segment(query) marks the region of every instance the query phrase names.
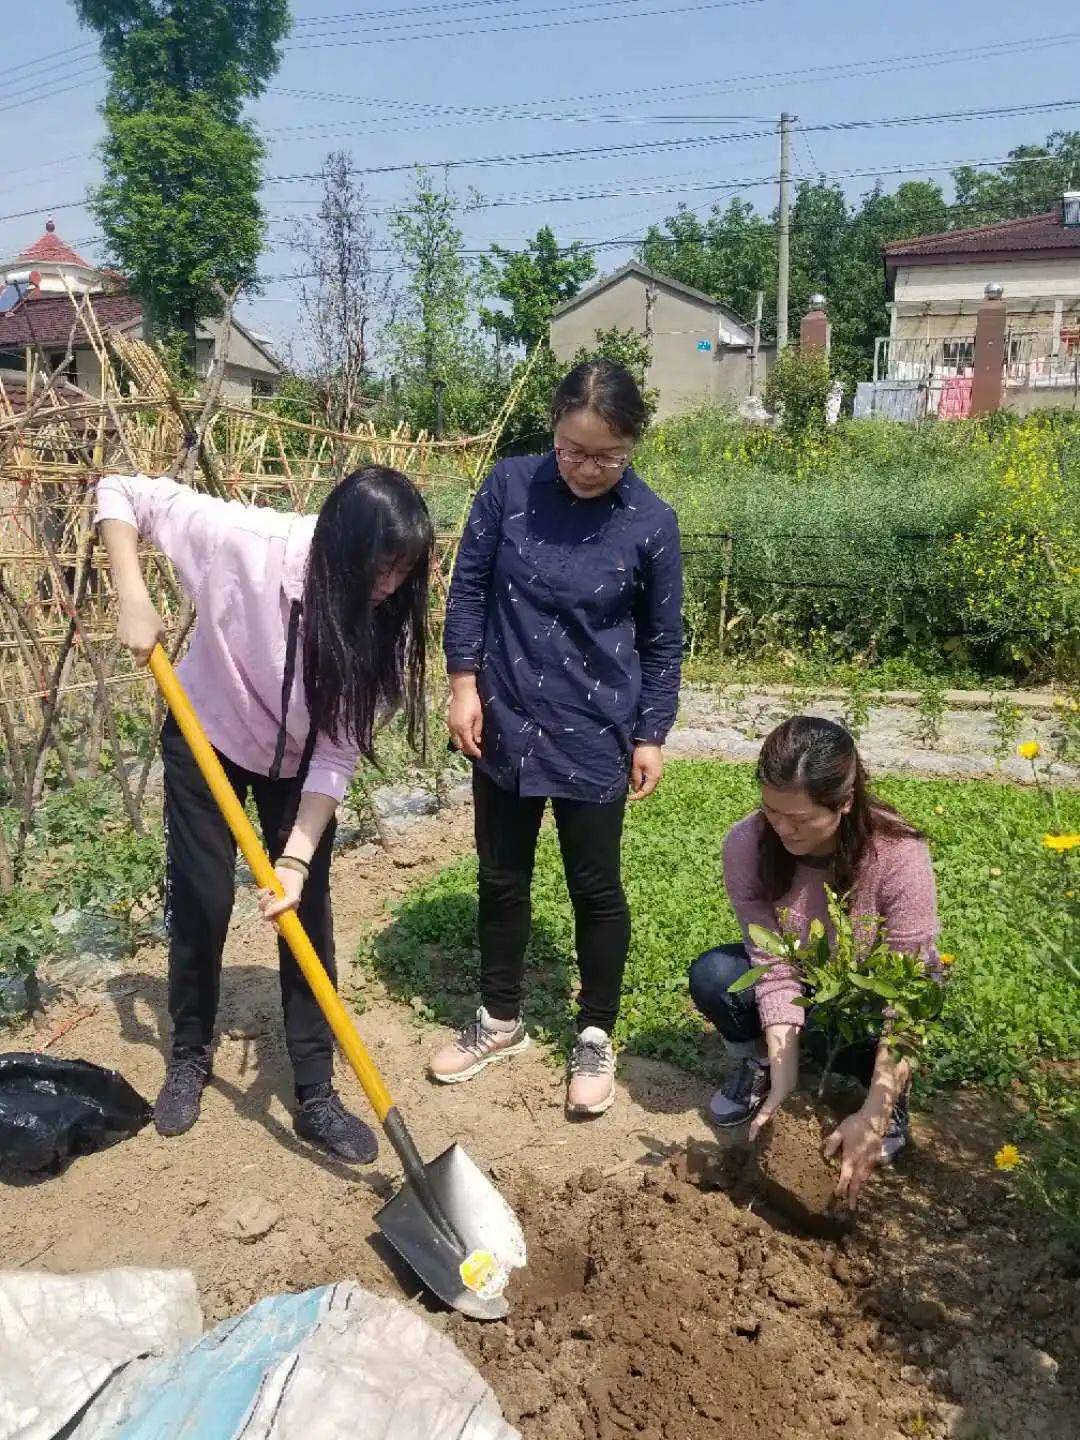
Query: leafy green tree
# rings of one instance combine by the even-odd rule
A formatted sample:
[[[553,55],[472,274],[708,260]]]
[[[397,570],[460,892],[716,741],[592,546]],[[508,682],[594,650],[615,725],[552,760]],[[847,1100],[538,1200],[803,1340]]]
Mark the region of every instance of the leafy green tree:
[[[1024,145],[1011,150],[1006,164],[991,171],[963,165],[952,172],[956,191],[953,222],[958,226],[974,226],[1043,213],[1053,208],[1065,190],[1080,188],[1080,130],[1051,132],[1044,145]]]
[[[263,220],[257,197],[263,148],[248,124],[223,121],[201,95],[180,99],[164,92],[153,107],[127,114],[105,106],[109,132],[102,148],[106,177],[93,196],[93,208],[118,265],[147,305],[153,329],[165,342],[177,334],[192,338],[196,320],[220,314],[223,307],[214,282],[228,290],[253,283],[263,238]]]
[[[389,227],[401,261],[409,276],[400,299],[399,319],[392,328],[390,349],[402,414],[416,428],[435,430],[440,414],[446,427],[465,433],[479,433],[493,420],[505,389],[506,369],[486,345],[474,325],[475,280],[464,254],[460,219],[467,207],[450,190],[436,190],[427,172],[418,171],[413,199],[390,216]]]
[[[546,339],[551,315],[559,305],[575,297],[597,271],[592,253],[576,244],[561,249],[551,228],[544,226],[521,252],[491,245],[492,258],[483,257],[480,268],[480,282],[485,292],[505,302],[507,311],[484,308],[480,311],[481,324],[505,346],[522,346],[528,353]]]
[[[288,0],[72,0],[80,22],[100,35],[102,55],[110,74],[110,103],[124,110],[134,111],[153,106],[162,90],[184,95],[204,94],[224,116],[237,119],[245,99],[259,96],[281,62],[280,44],[289,29]]]
[[[104,111],[108,133],[101,149],[106,179],[92,194],[91,207],[106,236],[110,261],[127,274],[146,306],[154,330],[167,345],[184,336],[191,360],[197,321],[222,313],[218,284],[226,289],[253,285],[263,238],[263,219],[257,196],[264,150],[251,125],[240,118],[244,100],[260,94],[280,61],[280,44],[289,24],[287,0],[73,0],[80,21],[98,34],[110,81]]]
[[[768,339],[773,337],[777,281],[777,250],[775,224],[755,212],[751,203],[734,198],[725,209],[717,205],[704,222],[683,205],[665,223],[666,230],[651,226],[641,249],[641,260],[652,269],[715,297],[744,317],[753,318],[758,290],[765,294],[763,335]]]
[[[892,240],[946,228],[949,212],[939,186],[925,182],[906,183],[890,196],[877,187],[852,208],[838,186],[817,181],[799,184],[792,210],[789,328],[795,335],[812,293],[822,291],[829,301],[835,368],[854,378],[869,373],[875,337],[888,329],[881,246]],[[753,316],[757,291],[764,292],[763,338],[774,339],[777,265],[776,216],[760,217],[746,201],[732,200],[725,209],[718,206],[704,222],[683,207],[665,222],[665,230],[653,226],[642,247],[642,259],[657,271],[707,292],[745,317]]]

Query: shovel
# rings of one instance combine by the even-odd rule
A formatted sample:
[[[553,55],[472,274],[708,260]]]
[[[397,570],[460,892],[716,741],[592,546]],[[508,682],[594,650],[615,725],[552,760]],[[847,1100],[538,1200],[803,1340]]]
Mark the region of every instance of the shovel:
[[[510,1309],[503,1293],[512,1271],[526,1262],[525,1239],[512,1209],[462,1148],[455,1143],[425,1165],[383,1080],[333,986],[295,911],[286,911],[275,920],[402,1165],[405,1179],[395,1196],[374,1216],[378,1227],[431,1291],[447,1304],[476,1319],[501,1319]],[[148,665],[258,886],[282,894],[275,871],[220,763],[163,648],[156,645]]]

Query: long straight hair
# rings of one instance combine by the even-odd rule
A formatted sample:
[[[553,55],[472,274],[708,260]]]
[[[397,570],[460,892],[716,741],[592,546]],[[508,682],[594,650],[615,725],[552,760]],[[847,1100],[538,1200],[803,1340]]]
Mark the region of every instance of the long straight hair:
[[[403,707],[409,744],[422,750],[426,743],[424,696],[429,575],[434,536],[427,508],[418,490],[404,474],[386,467],[368,466],[349,475],[332,490],[319,513],[309,554],[303,593],[303,682],[311,724],[336,742],[355,743],[366,758],[372,759],[376,720]],[[397,590],[377,605],[371,595],[382,572],[398,565],[409,573]]]
[[[895,809],[871,793],[864,766],[852,735],[842,726],[820,717],[794,716],[776,728],[765,739],[757,764],[757,782],[782,790],[802,788],[816,804],[838,811],[849,801],[851,806],[840,818],[834,867],[834,887],[840,895],[849,892],[875,835],[920,838],[920,832],[906,821]],[[759,874],[767,895],[777,901],[790,889],[797,862],[764,816],[759,841]]]

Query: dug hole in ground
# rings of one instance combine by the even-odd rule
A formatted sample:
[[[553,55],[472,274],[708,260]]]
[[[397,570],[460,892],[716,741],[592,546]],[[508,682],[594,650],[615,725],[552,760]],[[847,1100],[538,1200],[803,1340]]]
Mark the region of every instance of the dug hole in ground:
[[[531,1256],[506,1321],[485,1325],[439,1310],[379,1238],[371,1217],[398,1183],[391,1155],[360,1171],[315,1155],[292,1136],[291,1079],[282,1041],[275,947],[258,919],[239,906],[226,958],[215,1072],[197,1128],[179,1140],[163,1140],[149,1127],[129,1142],[77,1161],[58,1177],[6,1184],[0,1214],[0,1265],[70,1272],[120,1265],[190,1267],[208,1322],[240,1313],[261,1297],[347,1279],[414,1304],[476,1363],[525,1440],[744,1440],[967,1435],[973,1440],[1075,1440],[1080,1389],[1080,1266],[1074,1253],[1037,1232],[1030,1215],[1014,1205],[991,1163],[1007,1118],[985,1095],[956,1094],[915,1120],[915,1146],[896,1171],[877,1174],[850,1230],[812,1236],[763,1197],[740,1149],[721,1147],[703,1116],[711,1086],[660,1062],[621,1057],[618,1104],[598,1122],[566,1123],[562,1072],[539,1046],[463,1086],[436,1088],[424,1078],[424,1061],[437,1032],[348,964],[366,930],[387,920],[383,906],[471,845],[469,814],[444,812],[410,830],[391,856],[369,847],[340,856],[335,865],[336,930],[343,984],[364,1006],[358,1021],[426,1157],[456,1137],[491,1175],[523,1220]],[[146,1096],[157,1092],[167,1029],[164,949],[142,951],[102,993],[80,996],[52,1052],[116,1067]],[[771,1153],[775,1179],[788,1148],[799,1172],[807,1145],[778,1128]],[[366,1115],[364,1098],[339,1061],[338,1078],[347,1102]],[[28,1049],[41,1039],[28,1030],[11,1047]],[[48,1016],[56,1031],[66,1022],[63,1010]]]

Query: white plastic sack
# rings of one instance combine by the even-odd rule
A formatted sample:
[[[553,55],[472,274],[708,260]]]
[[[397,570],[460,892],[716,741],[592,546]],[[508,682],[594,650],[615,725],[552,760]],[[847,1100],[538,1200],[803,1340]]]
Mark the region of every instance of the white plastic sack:
[[[132,1372],[102,1396],[76,1430],[74,1440],[263,1440],[437,1440],[520,1440],[519,1434],[505,1423],[495,1396],[450,1340],[409,1309],[350,1282],[264,1300],[237,1319],[225,1322],[181,1353]]]
[[[70,1276],[0,1270],[0,1440],[51,1440],[120,1371],[141,1356],[159,1356],[183,1346],[201,1334],[203,1322],[194,1279],[189,1272],[128,1269]]]

